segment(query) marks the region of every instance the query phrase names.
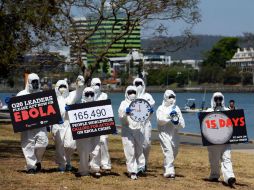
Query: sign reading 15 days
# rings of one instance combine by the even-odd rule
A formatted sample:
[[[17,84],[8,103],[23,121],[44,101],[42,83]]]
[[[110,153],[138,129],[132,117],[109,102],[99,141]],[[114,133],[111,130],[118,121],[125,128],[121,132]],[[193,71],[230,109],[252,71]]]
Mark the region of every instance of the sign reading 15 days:
[[[201,133],[202,135],[203,145],[206,146],[217,144],[243,143],[248,142],[247,132],[246,127],[245,119],[243,110],[234,110],[230,111],[210,112],[201,112],[199,117],[200,121]]]
[[[101,101],[92,102],[70,105],[69,108],[70,108],[68,112],[71,128],[74,141],[76,139],[78,139],[85,138],[94,136],[98,136],[108,134],[114,133],[116,129],[115,126],[114,115],[110,100],[103,100]]]

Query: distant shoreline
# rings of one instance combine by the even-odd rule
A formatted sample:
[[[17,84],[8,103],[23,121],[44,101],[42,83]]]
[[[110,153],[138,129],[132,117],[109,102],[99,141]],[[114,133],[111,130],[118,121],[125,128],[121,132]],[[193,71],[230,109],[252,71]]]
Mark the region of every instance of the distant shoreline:
[[[171,89],[175,91],[176,92],[186,92],[203,93],[204,91],[209,92],[217,92],[215,91],[225,92],[240,93],[238,92],[253,93],[254,91],[254,86],[230,86],[220,85],[217,85],[213,86],[204,86],[188,87],[184,87],[178,88],[180,87],[175,87],[167,86],[169,87],[163,86],[148,86],[146,87],[146,91],[151,92],[155,92],[153,93],[159,92],[163,92],[167,89]],[[107,92],[124,93],[126,88],[126,86],[122,86],[114,89],[111,88],[109,89],[104,88],[103,91]],[[17,93],[22,89],[14,89],[8,88],[10,89],[0,89],[0,93]]]

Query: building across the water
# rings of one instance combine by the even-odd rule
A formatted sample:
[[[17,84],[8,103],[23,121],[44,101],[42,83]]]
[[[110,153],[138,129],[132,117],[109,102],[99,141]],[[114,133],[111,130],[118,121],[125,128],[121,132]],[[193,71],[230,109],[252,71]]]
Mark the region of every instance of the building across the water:
[[[70,61],[73,62],[78,59],[77,46],[77,35],[74,35],[78,32],[79,36],[86,35],[85,32],[91,31],[96,27],[98,27],[91,36],[84,42],[89,49],[88,55],[83,49],[82,55],[82,59],[84,64],[90,64],[94,62],[96,58],[96,56],[108,49],[106,55],[104,55],[108,58],[115,57],[124,57],[128,54],[131,49],[141,49],[140,27],[138,23],[127,35],[123,35],[123,37],[119,37],[126,29],[126,20],[121,18],[103,20],[99,25],[97,20],[82,18],[75,18],[75,24],[71,28],[70,36],[71,40],[70,57]]]
[[[252,48],[246,49],[248,48],[243,48],[242,51],[239,47],[234,55],[230,60],[226,62],[226,66],[228,67],[230,66],[234,66],[238,67],[241,71],[248,72],[253,72],[254,70],[254,49]]]
[[[85,17],[76,17],[78,18],[74,18],[73,24],[70,28],[69,36],[70,40],[70,63],[75,63],[73,62],[77,61],[80,57],[82,61],[85,66],[87,63],[87,57],[86,52],[82,49],[78,48],[78,43],[80,40],[81,39],[77,39],[81,36],[85,36],[85,34],[87,30],[87,22]],[[79,54],[78,51],[81,51]]]

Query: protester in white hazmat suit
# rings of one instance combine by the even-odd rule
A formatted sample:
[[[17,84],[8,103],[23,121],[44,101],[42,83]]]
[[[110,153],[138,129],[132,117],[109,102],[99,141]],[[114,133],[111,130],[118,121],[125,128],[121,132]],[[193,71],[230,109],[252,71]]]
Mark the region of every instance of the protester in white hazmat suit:
[[[29,174],[33,174],[40,171],[41,169],[41,163],[43,155],[48,144],[48,140],[46,127],[41,128],[33,129],[22,132],[21,133],[21,145],[24,156],[26,160],[26,165],[28,175]],[[28,77],[25,89],[21,91],[16,95],[19,96],[40,92],[40,80],[37,74],[32,73],[28,75]]]
[[[100,136],[100,152],[96,158],[96,159],[101,166],[102,170],[106,170],[105,171],[111,170],[111,164],[109,152],[108,147],[108,135],[104,135]],[[95,99],[93,100],[97,101],[104,100],[108,99],[108,95],[105,93],[101,91],[101,80],[98,78],[93,78],[91,81],[91,87],[94,89],[95,93]]]
[[[55,142],[56,150],[56,162],[59,166],[58,170],[62,172],[67,171],[71,171],[72,168],[71,163],[71,157],[74,152],[76,148],[76,141],[73,140],[72,134],[69,121],[68,115],[65,109],[67,99],[69,95],[69,90],[68,83],[64,80],[60,80],[56,83],[55,87],[55,91],[57,96],[58,103],[60,110],[63,123],[53,125],[52,130],[53,138]]]
[[[91,137],[87,138],[79,139],[76,140],[77,149],[79,154],[80,160],[79,170],[79,174],[82,176],[86,176],[90,173],[96,177],[100,177],[101,175],[99,171],[100,171],[100,166],[96,160],[97,155],[98,156],[100,149],[99,143],[100,141],[100,136],[94,136],[96,137]],[[94,98],[95,94],[94,89],[90,87],[86,87],[83,92],[83,93],[81,101],[83,103],[90,102],[94,101]]]
[[[223,176],[225,184],[226,183],[231,186],[233,186],[234,185],[236,181],[235,176],[233,172],[233,169],[231,159],[231,145],[229,144],[224,144],[220,145],[212,145],[207,147],[209,155],[209,160],[211,169],[209,179],[212,181],[217,181],[220,177],[220,166],[221,164],[221,169]],[[213,94],[211,101],[211,108],[207,108],[207,112],[219,111],[223,111],[230,110],[226,107],[225,106],[225,102],[223,94],[221,92],[217,92]]]
[[[145,168],[145,161],[143,151],[144,136],[142,130],[143,126],[139,123],[132,120],[129,115],[131,113],[131,109],[129,107],[130,103],[137,98],[137,88],[134,86],[128,86],[125,93],[125,100],[122,101],[118,110],[119,118],[121,122],[122,126],[122,142],[123,144],[124,152],[126,159],[127,170],[128,170],[130,178],[134,180],[137,179],[137,175],[139,167]],[[139,162],[141,161],[142,163]]]
[[[159,106],[156,112],[158,125],[159,137],[160,142],[164,157],[164,177],[169,178],[175,178],[175,176],[174,161],[178,153],[179,139],[179,137],[178,130],[185,127],[185,123],[181,112],[179,108],[176,104],[176,97],[175,93],[171,90],[166,90],[164,94],[162,105]]]
[[[145,159],[145,164],[144,172],[147,169],[149,154],[151,146],[151,132],[152,128],[150,120],[151,120],[151,116],[150,119],[145,122],[144,125],[143,130],[144,138],[143,151]],[[152,108],[155,104],[155,102],[151,94],[145,92],[145,85],[144,81],[140,78],[136,78],[133,82],[133,85],[136,86],[137,90],[137,98],[142,99],[146,99],[144,100],[148,101]],[[143,172],[141,166],[138,168],[142,170],[140,171]],[[144,162],[144,161],[139,161],[142,163]]]

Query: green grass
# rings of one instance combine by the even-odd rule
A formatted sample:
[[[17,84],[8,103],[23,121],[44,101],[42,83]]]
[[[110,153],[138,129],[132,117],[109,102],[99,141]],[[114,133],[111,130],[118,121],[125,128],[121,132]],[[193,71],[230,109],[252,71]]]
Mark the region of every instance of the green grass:
[[[175,180],[170,180],[166,179],[162,176],[163,172],[163,155],[158,141],[153,142],[150,157],[149,166],[149,170],[146,177],[141,177],[135,181],[130,180],[126,175],[126,168],[121,139],[119,136],[110,136],[110,153],[113,166],[112,172],[108,175],[104,175],[99,180],[92,177],[75,177],[75,173],[60,173],[56,172],[56,165],[54,162],[54,147],[51,135],[49,135],[50,143],[45,154],[43,164],[43,172],[35,175],[27,175],[24,170],[25,162],[20,145],[20,134],[14,134],[10,125],[0,125],[0,190],[10,189],[21,190],[28,189],[64,189],[86,189],[90,190],[95,189],[115,189],[119,190],[152,189],[160,190],[164,189],[173,190],[203,190],[230,189],[221,182],[217,183],[213,183],[205,181],[209,173],[209,167],[206,148],[197,146],[185,145],[180,145],[179,153],[175,163],[177,176]],[[249,154],[233,152],[232,157],[234,166],[234,170],[237,180],[236,189],[247,190],[254,190],[254,172],[253,168],[254,162],[253,155]],[[73,158],[73,164],[77,169],[79,159],[76,153]]]

